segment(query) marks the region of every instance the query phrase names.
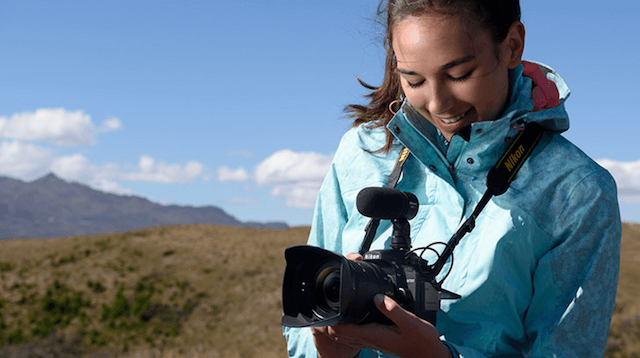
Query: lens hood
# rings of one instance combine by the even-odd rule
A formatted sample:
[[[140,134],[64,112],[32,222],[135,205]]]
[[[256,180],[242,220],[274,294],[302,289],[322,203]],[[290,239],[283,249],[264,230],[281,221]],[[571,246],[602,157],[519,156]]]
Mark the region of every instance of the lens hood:
[[[291,327],[329,326],[346,323],[362,324],[375,321],[389,323],[388,319],[380,313],[373,303],[373,297],[379,292],[393,297],[395,292],[394,285],[395,270],[388,263],[382,262],[374,263],[363,261],[353,261],[333,252],[313,246],[299,245],[285,249],[285,258],[287,263],[283,280],[283,311],[282,324]]]

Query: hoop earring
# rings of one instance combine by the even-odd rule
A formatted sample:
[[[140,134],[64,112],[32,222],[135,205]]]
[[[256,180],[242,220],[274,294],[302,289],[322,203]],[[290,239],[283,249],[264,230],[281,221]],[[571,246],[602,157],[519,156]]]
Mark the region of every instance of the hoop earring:
[[[393,107],[394,104],[403,102],[403,100],[399,99],[392,101],[389,105],[389,111],[394,115],[399,111],[394,111],[392,107]]]

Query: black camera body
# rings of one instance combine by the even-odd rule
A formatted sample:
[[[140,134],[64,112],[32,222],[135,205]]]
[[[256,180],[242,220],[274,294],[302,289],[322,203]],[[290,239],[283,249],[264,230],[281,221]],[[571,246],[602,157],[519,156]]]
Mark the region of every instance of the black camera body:
[[[293,246],[285,250],[286,267],[283,282],[283,311],[282,324],[291,327],[329,326],[346,323],[363,324],[374,322],[385,324],[394,324],[374,306],[373,297],[379,293],[389,296],[405,309],[435,325],[443,291],[450,298],[460,297],[442,289],[435,279],[437,272],[428,269],[428,263],[411,250],[409,234],[410,230],[408,220],[416,216],[418,208],[417,198],[412,194],[393,189],[379,188],[365,188],[358,196],[358,210],[366,216],[392,220],[394,226],[391,249],[365,252],[362,261],[353,261],[331,251],[307,245]]]
[[[408,252],[401,250],[392,250],[369,251],[364,256],[363,261],[352,261],[330,251],[306,245],[289,247],[285,252],[287,263],[283,284],[283,315],[282,324],[291,327],[328,326],[345,323],[364,324],[372,322],[389,324],[393,323],[374,306],[373,297],[380,292],[390,297],[406,309],[435,325],[436,313],[440,308],[440,294],[432,277],[425,276],[420,269],[423,260],[413,253],[406,257]]]

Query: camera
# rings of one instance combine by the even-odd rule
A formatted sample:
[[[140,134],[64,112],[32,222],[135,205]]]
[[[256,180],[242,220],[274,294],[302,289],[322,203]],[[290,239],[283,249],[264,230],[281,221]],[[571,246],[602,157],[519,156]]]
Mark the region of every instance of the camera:
[[[353,261],[331,251],[307,245],[292,246],[285,250],[286,266],[283,281],[283,310],[282,325],[290,327],[308,327],[329,326],[346,323],[363,324],[374,322],[384,324],[394,324],[374,306],[373,297],[379,293],[389,296],[405,309],[435,325],[441,299],[461,297],[442,288],[435,278],[438,273],[411,248],[409,220],[417,214],[419,204],[415,195],[395,189],[370,187],[363,189],[358,195],[356,202],[358,211],[365,216],[376,219],[392,220],[393,226],[391,249],[364,252],[363,261]]]

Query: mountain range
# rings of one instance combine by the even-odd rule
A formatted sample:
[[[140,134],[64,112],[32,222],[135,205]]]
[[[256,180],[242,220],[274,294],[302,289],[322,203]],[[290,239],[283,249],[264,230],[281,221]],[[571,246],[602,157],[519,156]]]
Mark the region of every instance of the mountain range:
[[[200,223],[244,227],[254,227],[274,229],[285,229],[289,226],[283,222],[260,223],[256,222],[241,222],[218,207],[212,206],[199,207],[157,204],[138,196],[117,195],[96,190],[82,184],[64,181],[53,174],[49,174],[37,180],[28,182],[0,176],[0,239],[21,238],[42,238],[130,231],[137,229],[163,225]]]

